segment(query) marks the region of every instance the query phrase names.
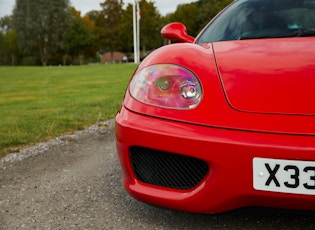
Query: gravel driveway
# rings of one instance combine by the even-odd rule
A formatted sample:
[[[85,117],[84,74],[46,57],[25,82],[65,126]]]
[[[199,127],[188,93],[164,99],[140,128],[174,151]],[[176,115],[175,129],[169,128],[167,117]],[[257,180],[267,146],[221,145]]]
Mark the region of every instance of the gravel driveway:
[[[102,124],[93,126],[86,130],[58,138],[48,143],[44,143],[18,154],[12,155],[0,160],[0,229],[315,229],[315,213],[264,209],[246,209],[218,215],[199,215],[168,210],[151,206],[137,201],[127,195],[121,185],[121,175],[115,148],[113,119]]]

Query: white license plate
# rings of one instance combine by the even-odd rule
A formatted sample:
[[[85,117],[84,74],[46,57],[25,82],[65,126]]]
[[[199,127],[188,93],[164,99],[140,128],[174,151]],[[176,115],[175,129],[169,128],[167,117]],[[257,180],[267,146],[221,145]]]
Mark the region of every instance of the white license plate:
[[[315,195],[315,162],[309,161],[283,160],[278,159],[258,158],[253,158],[253,185],[254,189],[259,190],[277,192],[297,194]]]

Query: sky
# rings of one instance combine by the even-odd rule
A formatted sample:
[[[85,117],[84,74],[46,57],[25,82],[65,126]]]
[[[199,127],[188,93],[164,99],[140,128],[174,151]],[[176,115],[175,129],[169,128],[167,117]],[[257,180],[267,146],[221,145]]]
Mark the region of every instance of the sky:
[[[163,15],[174,12],[179,4],[194,2],[194,0],[146,0],[148,1],[155,2],[155,5],[160,13]],[[72,6],[74,6],[77,10],[81,11],[81,16],[82,16],[86,13],[92,10],[100,10],[100,3],[104,2],[104,0],[70,0]],[[0,18],[6,15],[11,15],[15,2],[15,0],[0,0]],[[122,1],[126,4],[131,3],[134,1],[132,0],[124,0]]]

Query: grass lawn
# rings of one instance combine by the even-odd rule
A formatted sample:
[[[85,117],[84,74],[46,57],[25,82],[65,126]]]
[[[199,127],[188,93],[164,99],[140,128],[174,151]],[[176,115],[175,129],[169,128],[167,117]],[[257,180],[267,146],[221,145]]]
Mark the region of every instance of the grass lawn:
[[[68,132],[82,129],[98,122],[113,118],[121,104],[121,101],[127,85],[132,74],[137,66],[133,64],[115,64],[111,65],[102,65],[59,67],[0,67],[0,158],[8,153],[21,149],[39,142],[48,140]]]

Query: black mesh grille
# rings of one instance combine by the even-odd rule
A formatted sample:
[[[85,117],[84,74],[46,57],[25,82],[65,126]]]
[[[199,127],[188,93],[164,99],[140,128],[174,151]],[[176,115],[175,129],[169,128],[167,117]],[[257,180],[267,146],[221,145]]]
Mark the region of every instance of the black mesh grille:
[[[208,165],[204,161],[191,157],[175,154],[144,148],[136,147],[132,147],[130,151],[131,163],[135,174],[138,180],[142,181],[142,182],[165,187],[180,189],[189,189],[195,187],[204,178],[208,171]]]

